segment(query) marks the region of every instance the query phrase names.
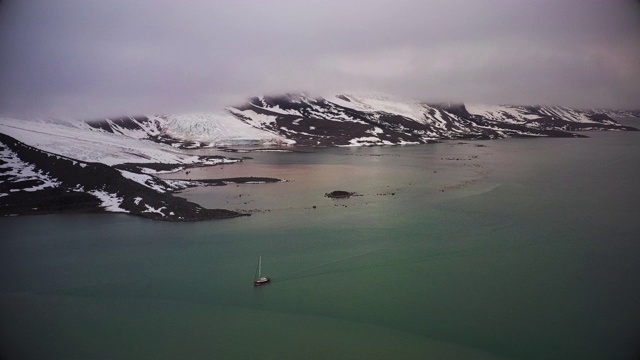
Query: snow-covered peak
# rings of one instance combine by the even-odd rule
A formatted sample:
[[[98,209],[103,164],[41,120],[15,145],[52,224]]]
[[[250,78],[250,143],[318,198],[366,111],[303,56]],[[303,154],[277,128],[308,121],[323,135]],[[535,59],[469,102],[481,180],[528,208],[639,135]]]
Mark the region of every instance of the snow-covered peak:
[[[466,104],[466,109],[470,114],[477,115],[493,120],[508,123],[522,123],[531,120],[536,120],[541,118],[540,114],[532,113],[531,110],[525,107],[504,105],[469,104]]]
[[[364,95],[344,94],[330,97],[327,100],[344,107],[353,109],[358,111],[371,112],[381,112],[389,114],[404,116],[405,117],[421,123],[425,122],[425,111],[430,108],[426,105],[417,101],[399,99],[386,95],[377,94],[373,95]]]

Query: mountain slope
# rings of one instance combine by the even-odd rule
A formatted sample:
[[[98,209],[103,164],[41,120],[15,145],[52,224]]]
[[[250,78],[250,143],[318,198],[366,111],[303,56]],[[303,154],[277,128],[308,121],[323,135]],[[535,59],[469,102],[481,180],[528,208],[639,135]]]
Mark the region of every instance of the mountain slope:
[[[30,121],[0,117],[0,215],[6,215],[74,211],[121,212],[170,221],[189,221],[240,216],[237,212],[219,209],[206,209],[171,194],[175,191],[194,186],[220,186],[230,183],[278,182],[283,180],[262,178],[212,179],[193,181],[178,180],[174,181],[162,180],[152,175],[160,171],[175,171],[191,167],[235,163],[243,160],[222,157],[193,155],[183,149],[236,145],[251,146],[275,145],[324,146],[347,146],[421,144],[443,139],[492,139],[508,137],[581,137],[575,131],[636,130],[619,124],[601,111],[539,106],[496,106],[453,104],[435,104],[370,95],[338,95],[324,98],[299,95],[255,97],[240,105],[209,114],[138,116],[88,121]]]
[[[429,104],[421,102],[402,100],[381,96],[338,95],[326,98],[310,98],[303,95],[288,95],[286,96],[253,98],[246,104],[230,111],[244,121],[262,129],[282,134],[302,145],[374,145],[416,143],[424,143],[438,139],[485,139],[511,137],[547,136],[564,137],[581,136],[570,132],[593,130],[636,130],[618,124],[607,116],[596,112],[556,107],[532,107],[498,106],[487,109],[476,106],[469,109],[463,104]]]
[[[214,113],[188,114],[179,114],[156,116],[138,116],[86,121],[90,129],[100,132],[123,135],[129,137],[139,139],[146,139],[183,148],[195,148],[217,146],[294,143],[274,132],[264,131],[238,120],[233,114],[225,110]]]
[[[219,218],[228,218],[243,215],[236,212],[219,209],[207,209],[181,198],[172,196],[167,190],[168,186],[157,179],[147,176],[142,182],[131,179],[145,175],[131,174],[100,163],[91,163],[79,161],[43,151],[20,142],[4,134],[0,134],[0,180],[0,215],[24,214],[67,211],[118,212],[134,214],[154,219],[174,221],[192,221]]]
[[[492,139],[508,137],[583,137],[576,131],[637,130],[619,124],[601,111],[572,109],[563,107],[519,106],[500,105],[496,106],[453,104],[431,104],[376,95],[337,95],[324,98],[307,96],[303,94],[291,94],[280,96],[267,96],[250,98],[246,103],[212,114],[135,117],[87,122],[94,130],[121,134],[139,139],[143,138],[183,148],[192,148],[216,146],[294,144],[301,146],[345,146],[419,144],[441,139]]]
[[[41,150],[78,160],[89,162],[97,162],[109,165],[128,163],[205,164],[210,165],[227,162],[234,162],[227,159],[211,157],[207,158],[191,155],[155,140],[154,136],[158,135],[163,124],[157,123],[158,129],[147,125],[157,122],[155,118],[123,118],[116,121],[106,121],[98,126],[78,121],[30,121],[0,117],[0,132]]]

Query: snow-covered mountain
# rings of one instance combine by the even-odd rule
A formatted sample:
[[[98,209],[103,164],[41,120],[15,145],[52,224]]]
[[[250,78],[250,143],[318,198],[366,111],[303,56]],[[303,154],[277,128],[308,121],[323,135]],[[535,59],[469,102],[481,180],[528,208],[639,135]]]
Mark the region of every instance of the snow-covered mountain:
[[[221,146],[253,145],[258,144],[264,145],[281,144],[293,144],[293,142],[275,133],[268,132],[241,121],[226,109],[213,113],[187,114],[178,114],[158,116],[136,116],[113,119],[91,120],[85,122],[90,128],[102,132],[117,134],[139,139],[148,139],[160,143],[172,144],[177,147],[190,148]]]
[[[94,127],[86,123],[78,121],[65,121],[23,120],[0,117],[0,132],[41,150],[78,160],[89,162],[97,162],[109,165],[128,163],[140,163],[187,164],[202,163],[202,157],[190,155],[171,146],[152,140],[156,130],[147,125],[151,122],[156,122],[154,118],[142,120],[130,118],[113,121],[109,120],[107,131],[99,131]],[[211,158],[208,163],[212,165],[225,160]]]
[[[129,213],[151,218],[173,221],[189,221],[232,217],[242,215],[232,211],[218,209],[207,209],[171,194],[172,184],[163,181],[152,176],[128,171],[97,162],[86,162],[47,152],[25,144],[5,134],[0,134],[0,215],[6,216],[70,211],[111,212]],[[192,184],[175,184],[183,188]]]
[[[136,116],[86,121],[23,120],[0,117],[0,214],[9,215],[76,210],[122,212],[171,221],[188,221],[238,216],[243,214],[222,209],[212,210],[173,196],[172,192],[192,186],[219,185],[236,182],[250,182],[279,181],[279,179],[215,179],[195,181],[166,181],[153,176],[158,170],[171,171],[197,166],[235,163],[243,160],[216,156],[195,156],[184,149],[210,147],[285,145],[312,146],[345,146],[421,144],[443,139],[491,139],[509,137],[572,137],[585,136],[574,132],[601,130],[637,130],[619,124],[602,111],[573,109],[561,107],[445,104],[434,104],[375,95],[338,95],[322,98],[297,94],[293,95],[254,97],[243,104],[209,114]]]
[[[303,94],[280,96],[253,97],[242,105],[227,108],[220,112],[212,114],[149,116],[130,117],[87,122],[93,129],[162,142],[178,147],[193,148],[209,146],[295,144],[301,146],[345,146],[419,144],[441,139],[491,139],[509,137],[536,137],[543,136],[562,137],[583,136],[574,132],[601,130],[636,130],[621,125],[601,111],[573,109],[562,107],[496,105],[432,104],[377,95],[338,95],[327,97],[310,97]]]
[[[173,191],[204,184],[184,181],[164,181],[152,175],[158,170],[177,170],[188,167],[234,163],[241,160],[217,156],[194,156],[168,145],[145,139],[153,129],[136,130],[129,121],[120,121],[121,132],[99,131],[83,122],[20,120],[0,117],[0,215],[32,214],[65,211],[101,211],[131,213],[151,218],[175,221],[188,221],[230,217],[242,215],[233,211],[205,209],[198,205],[172,195]]]

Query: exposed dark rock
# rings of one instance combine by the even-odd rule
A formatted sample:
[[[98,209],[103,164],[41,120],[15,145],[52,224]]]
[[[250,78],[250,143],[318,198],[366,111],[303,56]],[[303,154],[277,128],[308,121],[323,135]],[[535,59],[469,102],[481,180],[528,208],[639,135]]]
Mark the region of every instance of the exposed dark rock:
[[[89,120],[85,122],[93,128],[100,129],[106,132],[113,133],[122,133],[121,129],[132,131],[139,131],[142,133],[148,132],[148,129],[153,129],[160,132],[159,124],[144,116],[124,116],[119,118],[107,119]],[[148,126],[150,125],[156,125],[154,126]]]
[[[325,195],[324,196],[329,198],[336,199],[341,199],[348,198],[355,195],[355,193],[353,192],[344,191],[340,190],[336,190],[329,193],[325,193]]]
[[[179,181],[188,182],[185,187],[208,186],[224,186],[232,184],[234,185],[239,184],[259,184],[274,183],[285,182],[286,180],[276,178],[262,177],[237,177],[233,178],[207,179],[190,180],[192,179],[177,179],[172,181]]]
[[[226,164],[208,160],[218,160],[223,159],[232,160],[239,162],[244,159],[228,158],[220,156],[199,156],[199,161],[192,164],[183,164],[151,163],[127,163],[114,165],[113,168],[139,173],[148,173],[159,172],[170,173],[192,168],[212,166],[221,166]]]
[[[9,191],[4,194],[0,208],[0,215],[6,215],[60,212],[81,210],[86,211],[104,212],[101,201],[90,192],[95,191],[106,194],[121,200],[119,207],[128,213],[154,219],[170,221],[195,221],[236,217],[244,215],[233,211],[221,209],[207,209],[180,197],[176,197],[167,192],[160,193],[125,177],[115,168],[99,163],[88,163],[45,152],[24,144],[4,134],[0,134],[0,142],[16,153],[23,162],[34,165],[41,172],[56,180],[60,185],[30,192],[20,191]]]

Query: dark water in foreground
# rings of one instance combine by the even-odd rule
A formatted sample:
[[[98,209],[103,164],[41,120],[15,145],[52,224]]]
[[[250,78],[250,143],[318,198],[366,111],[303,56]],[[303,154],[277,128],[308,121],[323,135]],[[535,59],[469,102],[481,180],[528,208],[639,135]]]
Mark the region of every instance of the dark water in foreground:
[[[359,149],[324,149],[311,154],[252,154],[253,162],[190,173],[192,177],[224,177],[248,172],[256,176],[279,176],[293,181],[288,183],[196,189],[183,194],[205,205],[257,211],[252,217],[190,224],[161,223],[120,215],[43,216],[0,219],[0,359],[14,359],[442,359],[636,359],[640,353],[640,165],[640,133],[594,133],[590,139],[507,140],[461,144],[455,142],[426,146]],[[255,289],[250,283],[260,254],[265,274],[275,278],[271,284]],[[321,195],[337,189],[357,191],[361,196],[337,202]]]

